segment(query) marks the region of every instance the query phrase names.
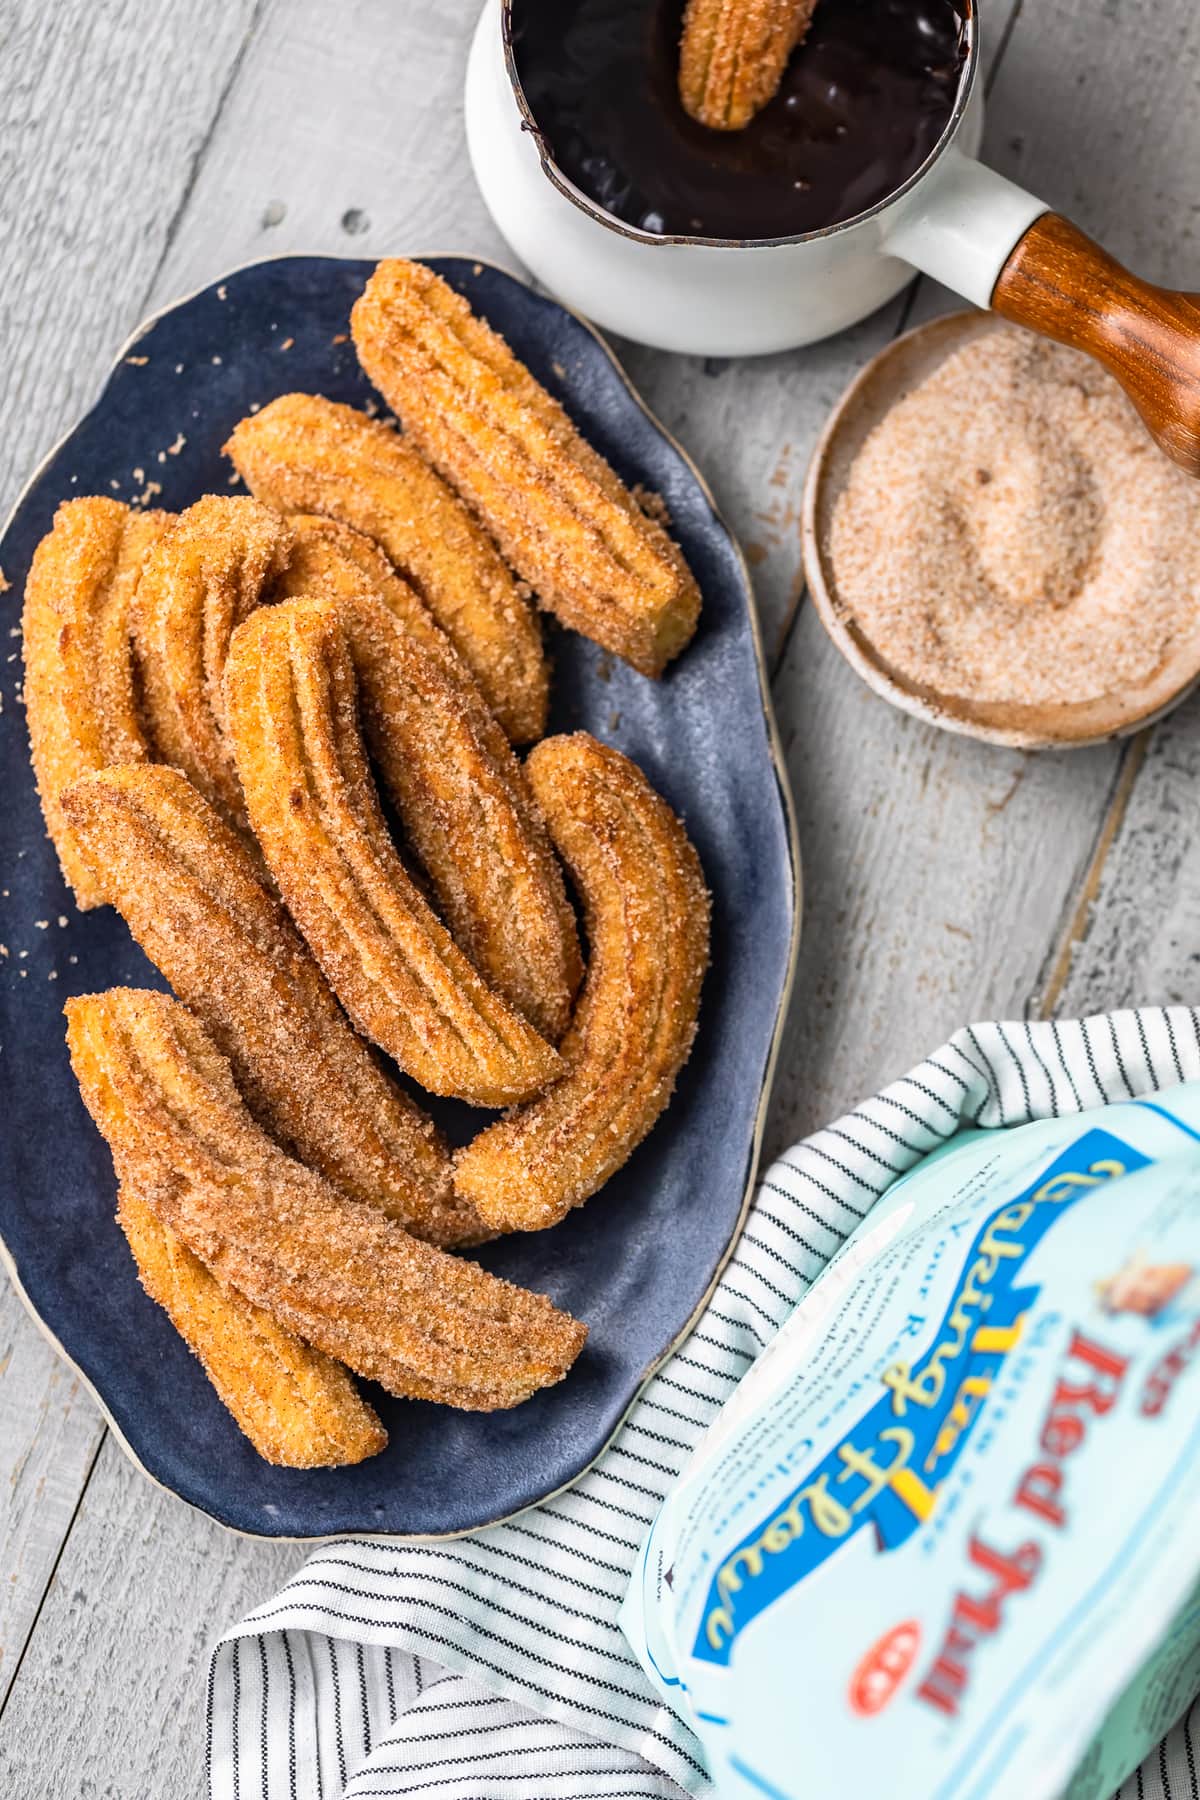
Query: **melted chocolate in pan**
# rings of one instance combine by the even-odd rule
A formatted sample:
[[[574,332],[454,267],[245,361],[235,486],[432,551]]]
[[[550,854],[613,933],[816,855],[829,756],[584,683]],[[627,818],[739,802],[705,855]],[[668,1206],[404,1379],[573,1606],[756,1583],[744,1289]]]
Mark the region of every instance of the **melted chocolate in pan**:
[[[968,51],[961,0],[819,0],[807,38],[791,58],[779,92],[742,131],[710,131],[683,112],[676,84],[682,0],[513,0],[512,49],[525,98],[554,163],[569,180],[616,219],[656,234],[757,240],[798,235],[854,218],[901,187],[933,151],[951,116]]]

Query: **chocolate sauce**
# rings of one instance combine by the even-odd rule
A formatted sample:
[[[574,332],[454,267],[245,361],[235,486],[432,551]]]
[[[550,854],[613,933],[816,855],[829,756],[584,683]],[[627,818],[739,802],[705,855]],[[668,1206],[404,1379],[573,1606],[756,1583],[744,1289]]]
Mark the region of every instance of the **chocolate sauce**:
[[[555,165],[581,190],[615,218],[655,234],[766,240],[806,233],[855,217],[900,188],[934,149],[952,113],[966,57],[965,0],[820,0],[807,38],[791,58],[780,89],[768,106],[740,131],[713,131],[692,120],[681,107],[676,83],[683,0],[512,0],[512,43],[517,71],[529,108]]]

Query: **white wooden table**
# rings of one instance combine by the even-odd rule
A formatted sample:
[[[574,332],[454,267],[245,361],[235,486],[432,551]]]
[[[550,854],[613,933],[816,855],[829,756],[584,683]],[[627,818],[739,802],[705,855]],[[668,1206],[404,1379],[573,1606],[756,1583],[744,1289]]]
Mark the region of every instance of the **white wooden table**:
[[[706,471],[753,564],[800,825],[808,897],[798,979],[769,1128],[768,1152],[851,1103],[973,1017],[1077,1012],[1130,1002],[1200,1000],[1200,695],[1154,730],[1123,745],[1061,755],[1002,753],[917,725],[870,695],[839,660],[804,601],[799,572],[799,499],[806,462],[824,415],[851,374],[905,323],[949,303],[925,282],[848,335],[808,351],[740,364],[688,361],[628,347],[626,362],[650,403]],[[141,316],[242,262],[289,250],[355,254],[465,249],[512,264],[483,210],[466,161],[459,94],[474,0],[0,0],[0,517],[39,458],[89,403],[121,342]],[[207,1646],[222,1626],[271,1592],[302,1558],[300,1549],[237,1540],[150,1485],[127,1464],[88,1397],[43,1341],[0,1276],[0,1792],[9,1800],[199,1796],[203,1792],[202,1694]],[[982,0],[991,88],[986,154],[1152,278],[1200,288],[1200,9],[1182,0]]]

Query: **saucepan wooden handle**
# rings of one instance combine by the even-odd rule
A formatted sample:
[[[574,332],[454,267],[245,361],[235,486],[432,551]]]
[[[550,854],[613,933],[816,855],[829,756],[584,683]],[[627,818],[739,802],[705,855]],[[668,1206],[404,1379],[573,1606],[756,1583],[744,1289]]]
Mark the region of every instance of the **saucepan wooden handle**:
[[[1005,318],[1092,355],[1118,379],[1162,450],[1191,474],[1200,476],[1200,295],[1160,288],[1136,278],[1070,222],[1054,213],[1045,213],[1028,228],[1002,268],[991,297],[992,308]]]

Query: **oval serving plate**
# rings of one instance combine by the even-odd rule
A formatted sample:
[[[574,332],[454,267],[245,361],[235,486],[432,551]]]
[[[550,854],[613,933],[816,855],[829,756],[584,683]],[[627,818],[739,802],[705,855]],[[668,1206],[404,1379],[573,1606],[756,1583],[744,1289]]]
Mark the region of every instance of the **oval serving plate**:
[[[477,1253],[489,1269],[549,1296],[590,1325],[587,1348],[565,1381],[510,1412],[471,1415],[371,1392],[390,1433],[388,1450],[355,1468],[302,1472],[268,1466],[242,1437],[163,1313],[142,1292],[114,1216],[115,1184],[108,1152],[83,1109],[66,1055],[61,1007],[67,996],[120,983],[163,986],[111,908],[79,915],[62,883],[37,805],[14,661],[3,670],[0,940],[0,1089],[5,1127],[0,1183],[0,1234],[6,1263],[34,1316],[89,1384],[126,1449],[151,1478],[226,1525],[256,1535],[309,1538],[353,1532],[407,1536],[453,1535],[514,1514],[574,1480],[602,1451],[647,1377],[690,1326],[736,1239],[753,1175],[798,931],[798,857],[745,564],[698,474],[642,405],[592,328],[494,266],[458,256],[427,259],[503,334],[625,480],[662,494],[705,599],[698,637],[659,684],[644,679],[585,639],[546,624],[554,671],[551,731],[585,728],[630,755],[686,819],[714,895],[713,962],[704,989],[697,1042],[671,1106],[631,1161],[592,1202],[551,1231],[506,1239]],[[60,500],[91,491],[178,510],[208,491],[233,491],[221,447],[238,418],[281,392],[302,388],[363,407],[374,399],[347,336],[349,310],[373,268],[372,262],[288,256],[242,269],[151,320],[125,349],[96,406],[36,474],[0,541],[13,649],[28,563]],[[485,1115],[440,1107],[442,1123],[461,1142]]]

